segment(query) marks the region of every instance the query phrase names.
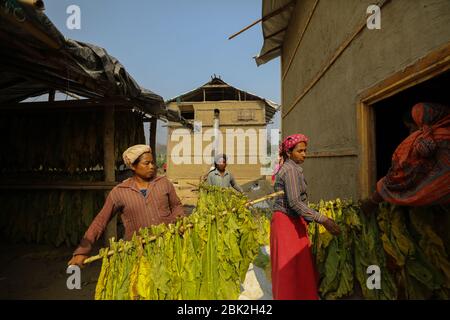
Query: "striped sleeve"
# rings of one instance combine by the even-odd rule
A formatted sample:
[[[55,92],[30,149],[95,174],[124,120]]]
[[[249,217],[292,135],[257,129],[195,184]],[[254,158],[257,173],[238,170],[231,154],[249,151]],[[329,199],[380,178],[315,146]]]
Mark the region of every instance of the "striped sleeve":
[[[213,176],[211,173],[213,171],[210,171],[207,176],[207,184],[210,185],[214,185]]]
[[[296,170],[291,169],[286,171],[284,175],[284,187],[289,206],[300,215],[307,219],[311,219],[319,223],[323,223],[325,220],[325,216],[310,208],[303,202],[301,200],[301,192],[299,183],[302,178],[299,172]]]
[[[92,249],[93,244],[100,238],[104,231],[114,211],[115,205],[110,192],[107,198],[103,207],[92,222],[81,241],[79,247],[75,251],[73,255],[88,255]]]
[[[175,217],[181,217],[185,216],[185,212],[184,210],[181,202],[172,183],[169,181],[167,181],[169,190],[169,203],[172,213]]]

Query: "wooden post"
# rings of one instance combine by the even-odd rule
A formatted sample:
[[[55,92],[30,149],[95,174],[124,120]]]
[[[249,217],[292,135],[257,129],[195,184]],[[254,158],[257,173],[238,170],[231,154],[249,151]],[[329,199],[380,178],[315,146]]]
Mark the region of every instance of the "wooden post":
[[[104,135],[103,139],[104,151],[104,166],[105,182],[113,182],[116,180],[115,175],[115,141],[114,137],[115,133],[115,113],[114,106],[109,105],[105,107],[104,116]],[[115,215],[111,220],[106,228],[104,235],[105,246],[109,246],[109,239],[113,237],[117,239],[117,216]],[[108,193],[105,193],[105,199],[106,197]]]
[[[150,135],[149,144],[152,150],[153,157],[155,162],[156,162],[156,137],[157,123],[157,119],[154,117],[153,116],[150,120]]]
[[[49,92],[49,96],[48,101],[50,102],[54,102],[55,100],[55,95],[56,91],[54,90],[50,90]]]

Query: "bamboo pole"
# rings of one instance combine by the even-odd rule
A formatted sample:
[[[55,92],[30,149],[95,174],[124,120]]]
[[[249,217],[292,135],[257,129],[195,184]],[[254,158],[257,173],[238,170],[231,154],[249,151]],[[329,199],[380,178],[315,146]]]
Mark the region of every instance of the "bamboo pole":
[[[289,7],[293,5],[295,2],[296,1],[291,1],[282,7],[270,13],[247,26],[229,37],[228,40],[230,40],[249,29],[255,25],[259,23],[267,20],[281,13]]]
[[[156,163],[157,156],[156,153],[156,143],[157,119],[154,117],[153,116],[150,120],[150,127],[149,144],[152,150],[152,155],[155,162]]]
[[[102,259],[102,256],[100,255],[96,255],[91,257],[90,257],[85,260],[84,260],[83,264],[86,265]],[[155,241],[157,238],[157,236],[152,236],[147,240],[150,242]],[[115,252],[115,250],[109,250],[107,254],[108,257],[113,255]],[[189,224],[185,227],[188,229],[193,228],[194,225],[193,224]],[[177,231],[183,233],[184,233],[184,227],[182,230],[181,228]],[[142,238],[141,243],[143,244],[147,243],[144,238],[143,240]],[[121,252],[122,250],[123,249],[119,248],[118,252]]]
[[[249,202],[247,203],[246,204],[247,207],[251,206],[255,204],[272,198],[283,195],[284,193],[284,191],[279,191],[274,193],[273,193],[257,199]]]
[[[291,57],[290,58],[286,68],[282,76],[282,81],[284,81],[287,75],[293,61],[296,55],[300,45],[302,42],[303,38],[307,31],[315,11],[320,0],[316,0],[311,11],[310,12],[304,28],[303,29],[297,42],[297,44]]]
[[[257,199],[246,203],[245,206],[247,207],[251,206],[255,204],[271,198],[285,194],[284,193],[284,191],[280,191],[273,193]],[[102,256],[98,255],[87,258],[82,264],[86,265],[99,260],[102,259]],[[113,250],[109,250],[107,254],[108,257],[113,255],[116,252]],[[158,238],[155,236],[151,236],[149,239],[150,242],[155,240]],[[187,224],[186,228],[191,228],[195,225],[191,224]],[[179,232],[183,233],[184,231],[183,225],[178,231]],[[142,244],[145,244],[146,242],[143,238],[142,240]],[[121,249],[119,249],[118,252],[121,252]],[[236,210],[234,209],[231,211],[233,212]]]
[[[344,52],[356,38],[366,27],[366,17],[364,20],[359,24],[355,30],[339,47],[334,53],[330,59],[326,61],[326,64],[322,67],[320,71],[306,87],[302,92],[287,109],[285,113],[281,115],[283,120],[297,105],[315,86],[334,64]],[[392,0],[380,0],[377,5],[381,8]]]

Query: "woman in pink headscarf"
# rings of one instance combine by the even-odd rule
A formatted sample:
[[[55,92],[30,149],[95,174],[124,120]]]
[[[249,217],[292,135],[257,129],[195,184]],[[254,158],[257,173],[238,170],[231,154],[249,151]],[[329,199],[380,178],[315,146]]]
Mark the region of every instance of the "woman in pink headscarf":
[[[310,248],[311,244],[307,234],[307,222],[313,221],[321,224],[333,235],[339,234],[340,230],[336,223],[332,220],[307,206],[306,182],[301,165],[305,161],[308,138],[301,134],[295,134],[286,138],[280,147],[280,154],[284,161],[276,176],[274,190],[279,191],[284,191],[284,195],[279,197],[275,200],[274,211],[271,222],[270,245],[272,272],[272,284],[273,298],[279,300],[313,300],[318,299],[317,276]]]

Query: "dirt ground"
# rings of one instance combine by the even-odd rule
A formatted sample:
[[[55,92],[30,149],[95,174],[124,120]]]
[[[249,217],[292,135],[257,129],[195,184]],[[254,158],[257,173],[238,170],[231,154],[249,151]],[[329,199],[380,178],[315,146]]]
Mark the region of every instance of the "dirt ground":
[[[62,300],[94,300],[95,288],[101,266],[101,261],[96,262],[86,267],[81,270],[81,289],[69,290],[65,284],[70,274],[66,274],[67,264],[75,248],[71,248],[63,246],[56,248],[54,246],[30,244],[14,244],[0,243],[0,300],[13,299]],[[99,241],[93,249],[92,254],[97,254],[103,241]],[[194,206],[184,205],[185,213],[191,214]]]
[[[94,297],[96,282],[100,271],[101,263],[97,262],[81,270],[81,289],[69,290],[66,285],[67,278],[71,275],[66,273],[67,264],[74,248],[63,247],[57,248],[50,246],[42,245],[22,244],[14,245],[0,244],[0,299],[26,299],[24,300],[32,299],[45,300],[49,299],[66,300],[92,300]],[[98,252],[97,248],[92,252]]]
[[[29,244],[13,244],[0,243],[0,299],[32,299],[45,300],[49,299],[66,300],[94,300],[95,288],[101,266],[100,261],[81,269],[81,289],[69,290],[65,284],[70,274],[66,274],[67,264],[75,248],[62,247],[56,248],[52,246]],[[186,184],[175,186],[186,212],[191,214],[198,197],[198,189],[194,186]],[[271,192],[270,188],[264,183],[259,184],[262,188],[250,191],[252,184],[243,185],[244,190],[248,192],[249,198],[254,198]],[[93,250],[93,255],[98,252],[99,246]]]

